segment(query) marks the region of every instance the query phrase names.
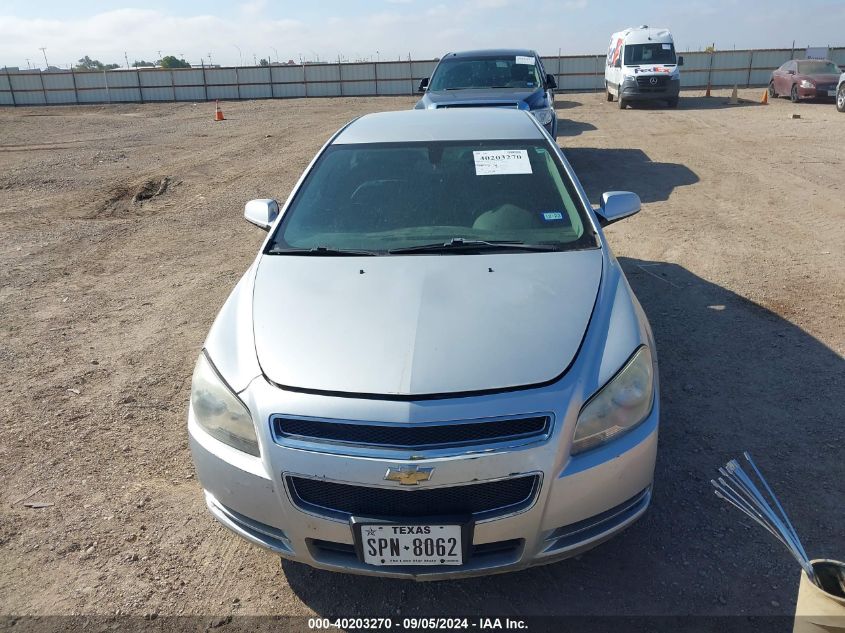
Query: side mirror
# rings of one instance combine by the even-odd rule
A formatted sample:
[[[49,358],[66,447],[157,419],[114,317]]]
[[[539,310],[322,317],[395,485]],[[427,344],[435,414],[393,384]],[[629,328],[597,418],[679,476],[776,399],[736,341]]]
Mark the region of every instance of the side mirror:
[[[279,206],[275,199],[255,199],[246,203],[244,210],[244,216],[247,221],[266,231],[270,229],[272,224],[279,215]]]
[[[612,223],[635,214],[641,210],[641,202],[638,195],[630,192],[613,191],[602,193],[600,209],[595,210],[601,225],[606,226]]]
[[[556,89],[557,87],[557,83],[555,77],[551,74],[547,74],[546,77],[546,83],[548,88],[552,89]]]
[[[614,66],[616,68],[621,68],[622,66],[622,62],[621,57],[615,61]]]
[[[795,75],[796,73],[796,71],[794,70],[788,70],[787,73],[791,75]]]
[[[677,65],[679,66],[683,66],[684,64],[684,57],[682,56],[678,56],[677,61]]]
[[[429,84],[429,78],[423,78],[422,80],[421,78],[418,88],[418,92],[425,92]]]

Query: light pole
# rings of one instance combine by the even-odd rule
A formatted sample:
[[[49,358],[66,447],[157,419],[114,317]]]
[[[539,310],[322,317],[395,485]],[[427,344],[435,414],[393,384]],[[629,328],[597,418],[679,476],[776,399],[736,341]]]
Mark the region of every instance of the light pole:
[[[28,69],[31,69],[31,65],[29,57],[24,60],[28,63],[27,64]]]
[[[243,56],[241,50],[238,45],[234,44],[233,45],[238,51],[239,55],[240,65],[243,66]]]
[[[279,63],[279,57],[278,52],[276,48],[271,46],[271,47],[274,51],[275,55],[276,55],[277,63]]]
[[[49,69],[49,64],[47,60],[46,53],[46,47],[40,47],[39,50],[41,50],[43,54],[45,61],[45,65],[46,69]]]

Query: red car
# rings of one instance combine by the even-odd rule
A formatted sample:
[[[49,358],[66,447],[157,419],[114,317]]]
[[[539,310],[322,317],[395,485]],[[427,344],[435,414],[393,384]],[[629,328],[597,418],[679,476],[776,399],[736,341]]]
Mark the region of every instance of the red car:
[[[773,98],[779,96],[789,96],[794,103],[804,99],[835,99],[838,79],[841,71],[836,64],[828,60],[792,60],[785,63],[779,68],[773,72],[768,88],[769,96]]]

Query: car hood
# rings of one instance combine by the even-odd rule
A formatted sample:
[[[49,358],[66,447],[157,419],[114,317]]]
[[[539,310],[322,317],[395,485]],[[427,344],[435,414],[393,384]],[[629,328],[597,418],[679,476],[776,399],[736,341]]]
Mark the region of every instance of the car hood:
[[[592,313],[602,273],[602,250],[542,253],[513,253],[482,255],[350,257],[265,256],[260,260],[254,283],[253,306],[254,337],[258,361],[268,379],[281,386],[317,391],[404,396],[416,396],[502,389],[542,383],[559,377],[576,357]]]
[[[539,107],[543,104],[545,93],[541,86],[535,89],[517,88],[503,88],[475,89],[440,91],[428,91],[421,101],[422,107],[431,109],[462,106],[497,107],[515,106],[524,109],[530,109]]]

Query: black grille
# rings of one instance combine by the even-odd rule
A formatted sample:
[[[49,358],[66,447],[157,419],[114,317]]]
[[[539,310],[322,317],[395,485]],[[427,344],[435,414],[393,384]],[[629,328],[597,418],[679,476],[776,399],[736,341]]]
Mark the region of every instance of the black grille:
[[[289,476],[287,481],[294,503],[304,509],[322,514],[370,517],[402,517],[415,518],[444,515],[479,515],[495,511],[514,510],[531,503],[539,487],[539,475],[532,475],[484,483],[415,490],[401,490],[353,485]]]
[[[641,91],[665,91],[669,80],[669,76],[660,76],[656,75],[654,76],[639,76],[636,78],[638,86]],[[652,80],[656,80],[656,82],[652,84]]]
[[[485,107],[508,108],[519,108],[518,103],[510,101],[512,102],[480,102],[439,104],[436,109],[472,108]]]
[[[280,417],[273,418],[273,427],[276,435],[328,442],[407,449],[439,448],[460,445],[489,443],[527,438],[548,433],[550,419],[545,416],[466,423],[452,423],[429,425],[397,425],[344,423]]]

